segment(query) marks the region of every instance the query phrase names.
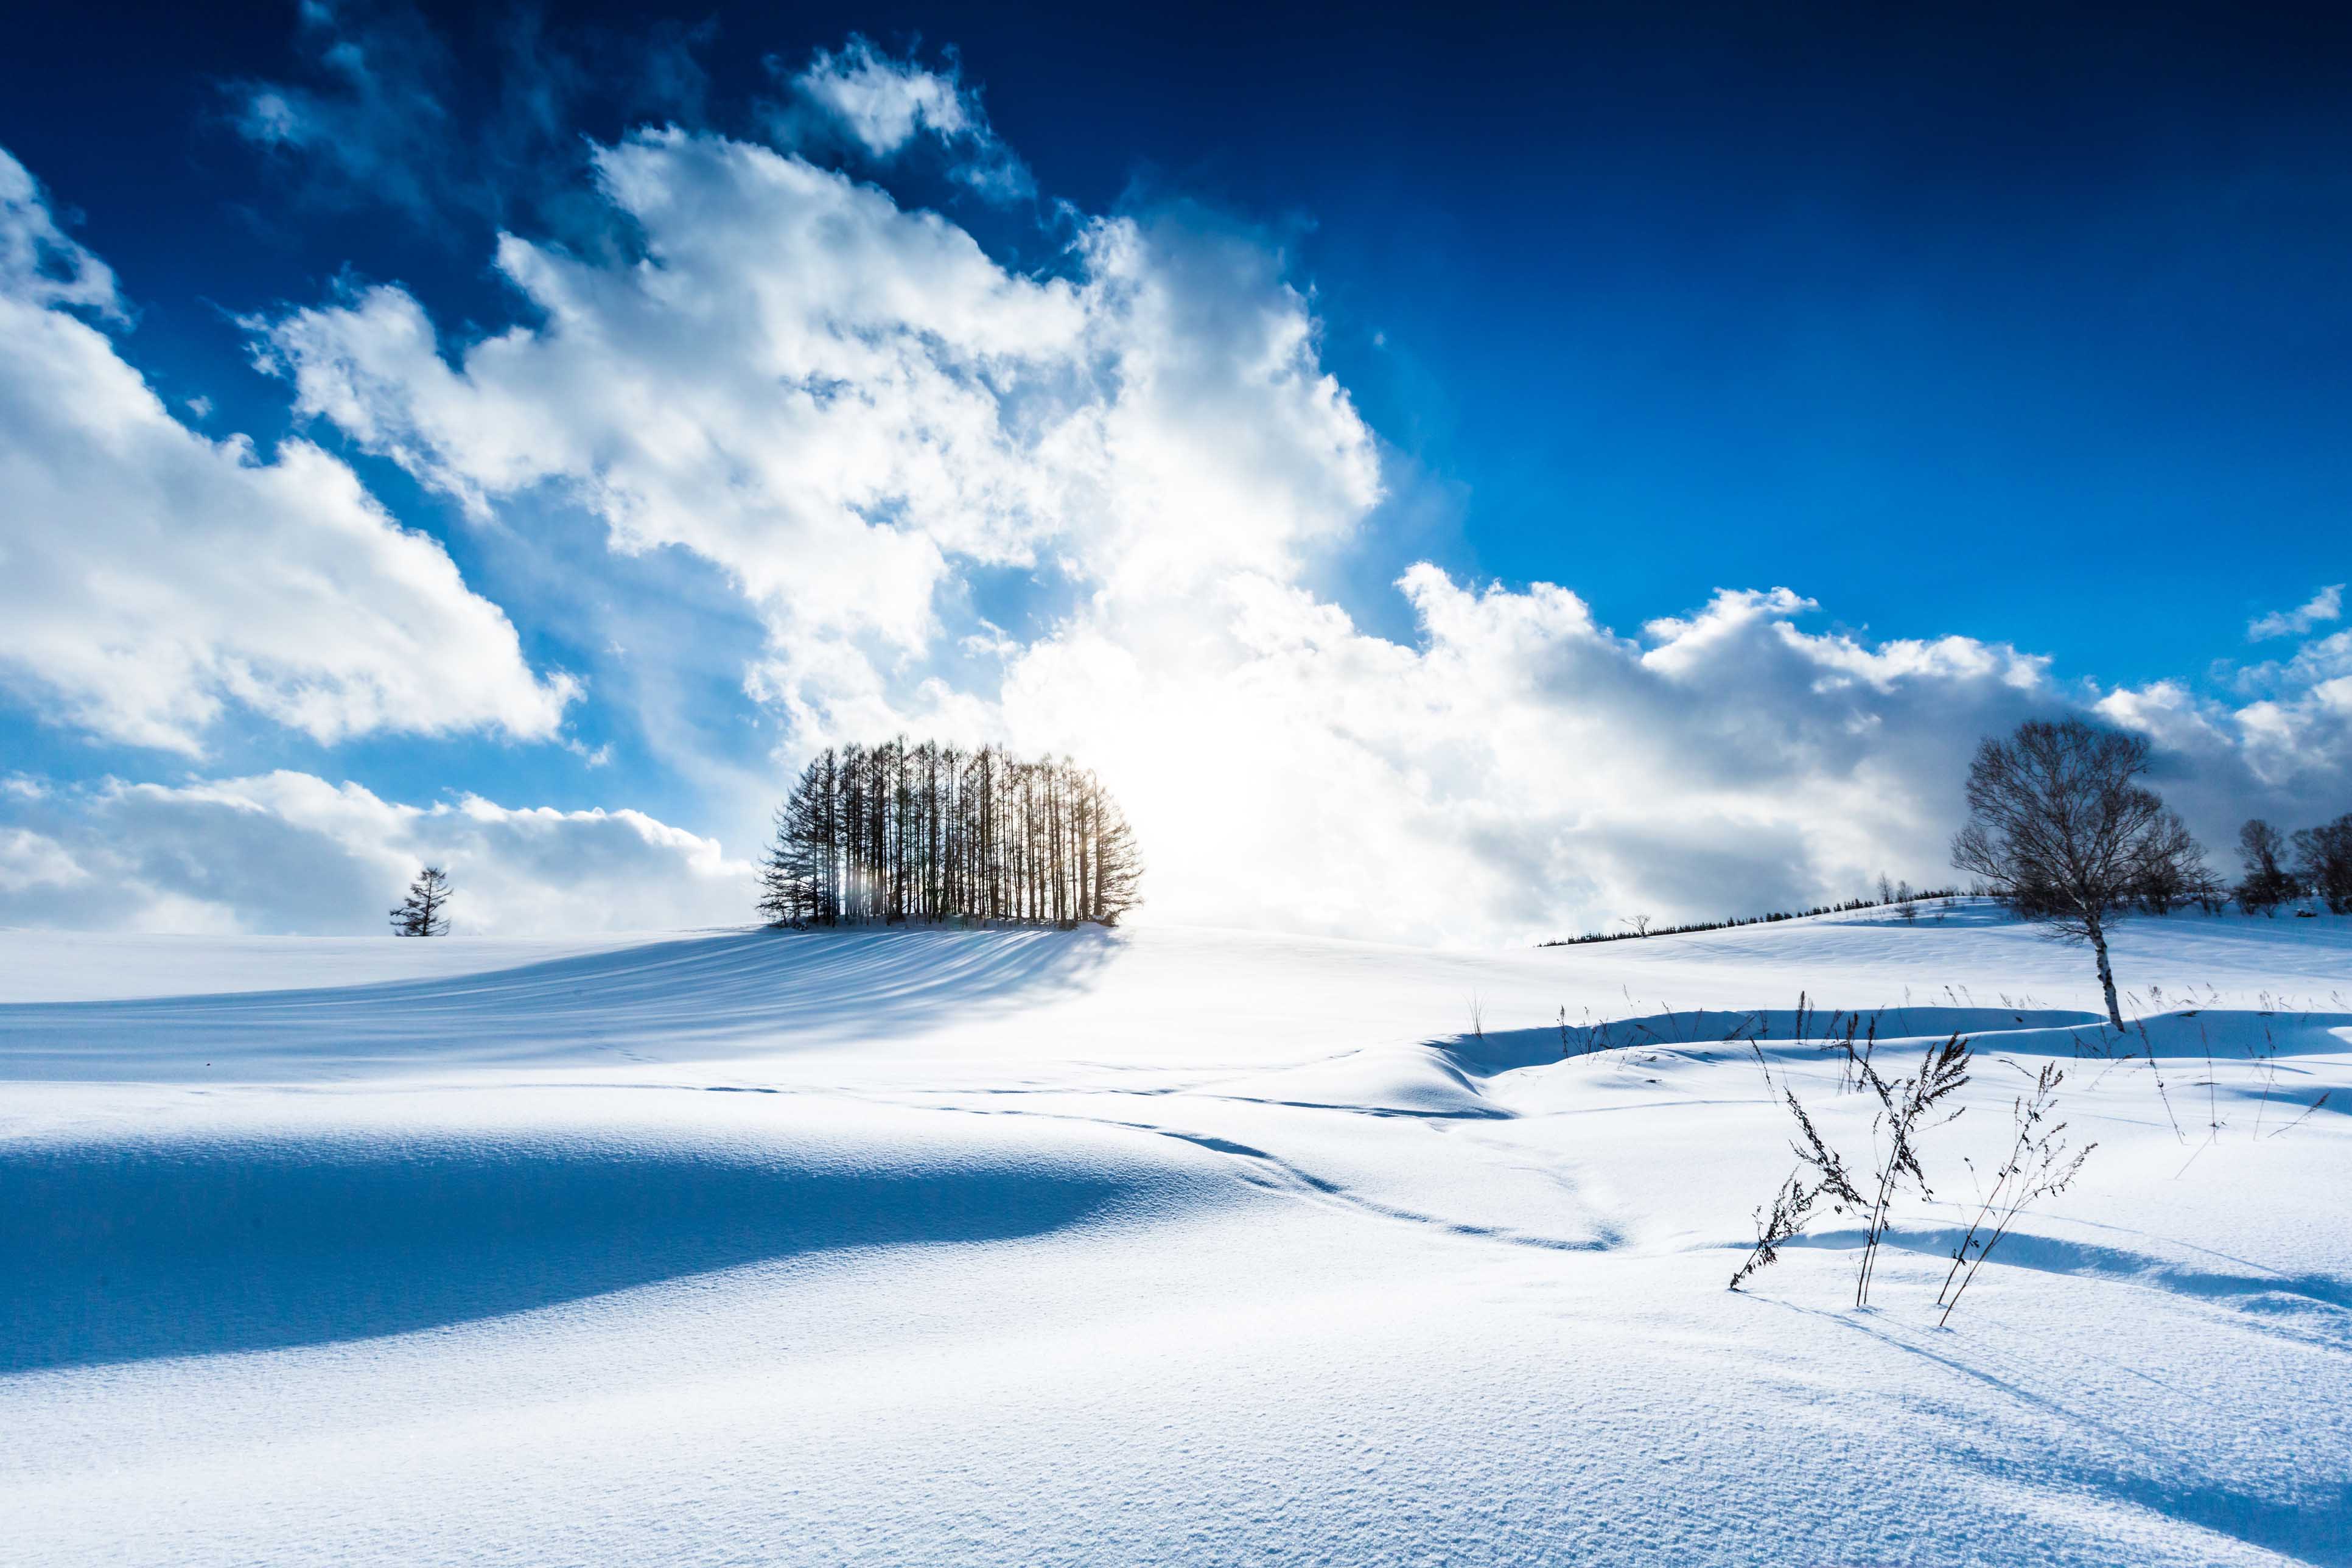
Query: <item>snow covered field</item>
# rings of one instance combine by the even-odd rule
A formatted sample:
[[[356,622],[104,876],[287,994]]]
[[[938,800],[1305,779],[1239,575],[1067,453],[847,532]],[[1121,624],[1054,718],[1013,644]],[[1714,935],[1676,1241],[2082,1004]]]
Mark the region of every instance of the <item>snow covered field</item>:
[[[2176,917],[2126,924],[2116,964],[2148,1028],[2119,1043],[2098,1028],[2088,958],[1971,906],[1909,927],[1877,914],[1490,957],[1219,931],[726,933],[556,942],[0,936],[0,1560],[73,1563],[2352,1563],[2352,921]],[[1869,1310],[1852,1309],[1855,1226],[1835,1215],[1741,1295],[1723,1288],[1790,1157],[1790,1121],[1728,1016],[1765,1008],[1763,1053],[1850,1154],[1868,1154],[1870,1115],[1817,1043],[1788,1039],[1801,990],[1817,1009],[1883,1009],[1880,1039],[1970,1030],[1979,1056],[1967,1114],[1927,1144],[1938,1204],[1905,1201]],[[1932,1306],[1954,1239],[2029,1070],[2055,1056],[2068,1068],[2061,1113],[2097,1145],[2081,1183],[2005,1241],[1945,1331]]]

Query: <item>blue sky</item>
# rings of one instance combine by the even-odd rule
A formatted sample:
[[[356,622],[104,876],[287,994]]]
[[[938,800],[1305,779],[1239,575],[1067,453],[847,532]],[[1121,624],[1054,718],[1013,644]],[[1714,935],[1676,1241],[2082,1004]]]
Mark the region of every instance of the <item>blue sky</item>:
[[[204,440],[314,441],[398,521],[444,550],[464,589],[415,613],[512,627],[494,700],[363,705],[329,723],[239,695],[236,648],[198,658],[209,714],[167,744],[91,709],[56,648],[18,650],[0,705],[26,888],[0,920],[359,927],[194,879],[163,905],[102,890],[192,859],[173,826],[134,851],[107,825],[136,798],[166,814],[235,809],[285,826],[289,854],[389,868],[427,847],[467,797],[601,834],[626,809],[740,868],[779,778],[804,747],[892,722],[1076,750],[1126,775],[1174,913],[1380,934],[1492,939],[1609,919],[1643,899],[1680,915],[1821,895],[1884,863],[1926,880],[1940,869],[1952,747],[2015,712],[2093,706],[2158,737],[2165,773],[2209,839],[2243,813],[2344,810],[2347,650],[2325,593],[2347,569],[2347,23],[2289,9],[1567,7],[1538,28],[1441,9],[1384,21],[1255,7],[1162,20],[1050,8],[257,8],[223,21],[185,9],[26,17],[0,66],[0,134],[69,240],[112,272],[116,315],[65,301]],[[907,219],[924,213],[1031,292],[1058,281],[1095,302],[1009,347],[979,315],[867,328],[956,337],[936,405],[871,398],[887,474],[839,475],[841,515],[797,532],[793,464],[832,459],[750,424],[682,436],[756,477],[725,491],[730,521],[599,412],[526,379],[433,424],[429,367],[352,369],[387,341],[355,302],[395,284],[445,365],[501,331],[535,333],[548,372],[691,388],[689,354],[726,352],[672,320],[604,362],[551,342],[546,305],[494,260],[502,233],[614,283],[644,258],[645,229],[598,187],[591,160],[657,126],[687,139],[639,166],[667,193],[700,179],[747,212],[770,186],[688,154],[739,147],[881,192],[887,265],[929,289]],[[1330,838],[1237,897],[1215,851],[1244,820],[1295,847],[1269,784],[1203,805],[1199,746],[1222,733],[1274,748]],[[955,495],[905,493],[906,449],[989,385],[990,466],[950,455]],[[477,845],[485,929],[587,918],[563,889]],[[718,294],[824,273],[766,231],[703,279]],[[1121,702],[1191,716],[1150,742],[1098,722],[1076,668],[1128,670]],[[845,623],[828,595],[912,570],[907,550],[940,556],[913,608]],[[1034,446],[1026,409],[1117,426],[1082,462]],[[280,771],[377,803],[334,821],[245,781]],[[917,119],[880,138],[826,83],[887,84]],[[281,687],[381,683],[275,647]],[[1181,358],[1181,397],[1140,407],[1119,389]],[[1460,908],[1397,913],[1430,875],[1461,881]],[[572,453],[557,464],[475,437],[495,428]],[[1148,322],[1116,302],[1122,286],[1176,301]],[[2251,640],[2250,622],[2309,605],[2293,629]],[[1131,273],[1087,247],[1132,232]],[[184,541],[207,525],[144,491]],[[1317,860],[1394,862],[1394,883]],[[879,547],[829,543],[854,515]],[[1674,788],[1593,777],[1648,768]]]

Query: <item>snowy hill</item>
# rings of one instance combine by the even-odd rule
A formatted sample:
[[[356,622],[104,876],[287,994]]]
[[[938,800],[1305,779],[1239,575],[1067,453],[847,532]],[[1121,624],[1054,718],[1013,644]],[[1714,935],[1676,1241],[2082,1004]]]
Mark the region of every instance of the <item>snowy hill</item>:
[[[2105,1031],[2086,960],[1977,906],[1909,926],[1870,914],[1492,957],[1211,931],[688,934],[547,943],[0,935],[0,1561],[218,1563],[2352,1563],[2352,921],[2179,917],[2128,922],[2115,958],[2145,1028]],[[1891,1063],[1958,1028],[1979,1053],[1965,1115],[1925,1145],[1936,1201],[1904,1200],[1869,1310],[1852,1307],[1857,1226],[1832,1215],[1741,1295],[1724,1289],[1790,1159],[1790,1118],[1766,1080],[1794,1086],[1833,1142],[1867,1154],[1872,1110],[1818,1037],[1858,1011]],[[1932,1305],[1979,1177],[1999,1162],[2019,1086],[2045,1061],[2067,1068],[2060,1111],[2095,1149],[2077,1186],[2025,1216],[1944,1331]]]

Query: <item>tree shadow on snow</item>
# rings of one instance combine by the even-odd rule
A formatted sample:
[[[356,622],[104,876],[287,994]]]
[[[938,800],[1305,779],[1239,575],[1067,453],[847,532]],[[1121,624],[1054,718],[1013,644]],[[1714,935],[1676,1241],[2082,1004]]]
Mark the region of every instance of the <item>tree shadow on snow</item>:
[[[1076,931],[904,929],[812,932],[758,931],[674,941],[461,976],[308,990],[0,1006],[0,1074],[61,1079],[172,1076],[207,1069],[211,1078],[325,1063],[527,1062],[601,1049],[626,1059],[672,1059],[826,1046],[902,1035],[948,1021],[1042,1002],[1085,988],[1119,949],[1117,934],[1090,926]]]

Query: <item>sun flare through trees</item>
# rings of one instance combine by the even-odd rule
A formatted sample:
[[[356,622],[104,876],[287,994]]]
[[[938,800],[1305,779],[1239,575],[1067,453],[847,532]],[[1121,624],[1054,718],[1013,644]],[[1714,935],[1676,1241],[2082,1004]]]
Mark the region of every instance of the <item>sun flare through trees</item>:
[[[910,746],[903,738],[877,745],[828,749],[811,761],[775,817],[775,834],[761,865],[760,912],[773,923],[797,926],[953,921],[1072,924],[1088,920],[1109,924],[1138,903],[1140,867],[1128,823],[1095,774],[1063,757],[1023,762],[992,746],[972,751],[929,742]]]

